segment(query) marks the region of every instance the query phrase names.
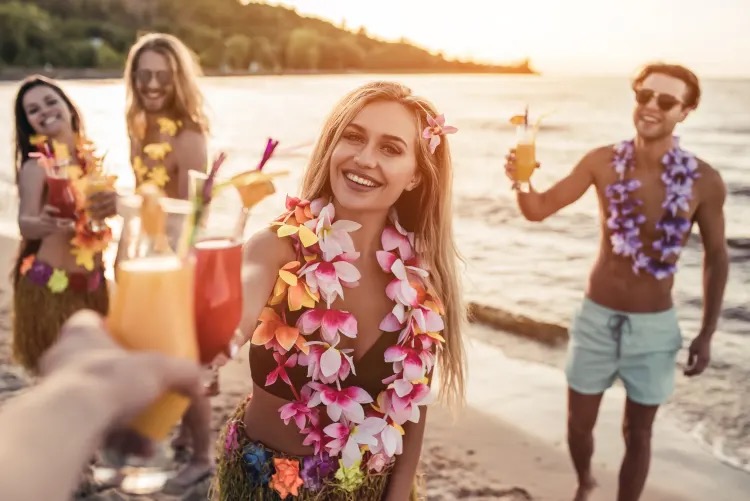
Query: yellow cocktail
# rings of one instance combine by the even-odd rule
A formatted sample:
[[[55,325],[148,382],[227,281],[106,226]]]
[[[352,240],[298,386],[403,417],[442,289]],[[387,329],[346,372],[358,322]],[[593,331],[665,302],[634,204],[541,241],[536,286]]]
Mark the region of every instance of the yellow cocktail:
[[[114,337],[128,350],[153,351],[196,361],[199,356],[195,331],[193,303],[194,277],[194,264],[192,260],[182,259],[175,255],[138,258],[121,262],[118,267],[118,285],[110,307],[108,326]],[[166,394],[132,422],[132,427],[142,435],[156,441],[163,440],[189,407],[189,399],[175,394]]]

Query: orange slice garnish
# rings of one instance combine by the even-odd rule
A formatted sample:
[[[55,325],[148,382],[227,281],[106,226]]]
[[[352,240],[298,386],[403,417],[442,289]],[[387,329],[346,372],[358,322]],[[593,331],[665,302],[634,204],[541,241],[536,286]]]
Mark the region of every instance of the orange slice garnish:
[[[160,204],[160,198],[164,195],[161,189],[150,183],[145,183],[139,188],[138,193],[142,196],[142,201],[140,209],[141,224],[143,232],[153,238],[163,234],[166,222],[166,215]]]
[[[513,125],[526,125],[526,117],[523,115],[515,115],[510,119],[510,123]]]

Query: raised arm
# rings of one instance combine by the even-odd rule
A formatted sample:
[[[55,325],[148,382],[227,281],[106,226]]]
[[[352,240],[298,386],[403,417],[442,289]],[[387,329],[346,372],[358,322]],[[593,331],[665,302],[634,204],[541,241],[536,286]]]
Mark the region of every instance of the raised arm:
[[[729,262],[725,236],[725,222],[723,209],[726,197],[726,189],[719,173],[706,164],[705,169],[701,169],[702,180],[701,198],[694,217],[699,229],[704,249],[703,272],[703,316],[701,329],[697,338],[690,347],[687,375],[697,375],[704,371],[710,360],[709,342],[718,324],[728,274]]]
[[[607,148],[601,148],[592,151],[582,158],[569,174],[546,191],[541,192],[535,191],[532,186],[529,193],[517,192],[517,201],[522,214],[529,221],[541,221],[581,198],[594,181],[593,171],[597,165],[606,160]],[[506,166],[506,171],[511,179],[515,168],[514,154],[510,154]]]
[[[250,340],[255,329],[259,317],[274,287],[280,269],[287,263],[294,260],[294,253],[291,246],[287,240],[279,239],[274,232],[268,229],[263,229],[248,240],[244,248],[242,276],[243,290],[243,310],[240,328],[243,336],[240,345]]]
[[[185,129],[175,138],[174,145],[174,153],[177,166],[178,186],[178,198],[187,199],[189,194],[189,171],[194,170],[204,173],[207,169],[207,143],[205,134],[195,130],[189,129]]]

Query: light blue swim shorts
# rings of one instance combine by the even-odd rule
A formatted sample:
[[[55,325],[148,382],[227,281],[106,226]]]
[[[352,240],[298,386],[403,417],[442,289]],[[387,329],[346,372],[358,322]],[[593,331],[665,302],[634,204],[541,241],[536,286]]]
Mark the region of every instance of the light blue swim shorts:
[[[581,394],[600,394],[610,387],[618,376],[623,381],[629,400],[645,405],[660,405],[668,399],[674,388],[676,356],[682,344],[681,334],[674,308],[656,313],[631,313],[614,310],[600,305],[586,298],[582,306],[575,314],[571,328],[566,373],[569,386]]]

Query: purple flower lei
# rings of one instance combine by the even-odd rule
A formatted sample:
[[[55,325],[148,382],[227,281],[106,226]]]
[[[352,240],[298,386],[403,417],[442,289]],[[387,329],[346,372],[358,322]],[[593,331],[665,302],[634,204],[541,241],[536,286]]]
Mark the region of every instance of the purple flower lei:
[[[678,257],[683,247],[682,243],[684,235],[690,228],[690,221],[677,213],[688,211],[694,181],[699,177],[697,160],[692,154],[681,149],[677,137],[673,138],[673,147],[661,158],[665,169],[661,176],[666,188],[666,195],[661,207],[666,210],[655,227],[662,232],[662,236],[652,244],[652,248],[660,254],[658,258],[647,256],[643,251],[644,245],[640,238],[640,227],[647,219],[636,210],[644,203],[631,195],[641,187],[641,182],[636,179],[625,179],[626,172],[635,168],[634,156],[635,146],[633,140],[623,141],[614,147],[613,167],[618,175],[618,180],[608,186],[604,192],[609,202],[607,225],[612,232],[610,238],[614,254],[631,258],[633,263],[632,268],[635,274],[645,270],[659,280],[666,278],[674,274],[677,268],[675,262],[669,260],[672,256]]]

